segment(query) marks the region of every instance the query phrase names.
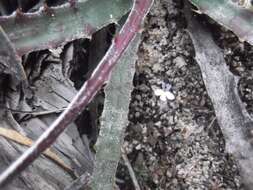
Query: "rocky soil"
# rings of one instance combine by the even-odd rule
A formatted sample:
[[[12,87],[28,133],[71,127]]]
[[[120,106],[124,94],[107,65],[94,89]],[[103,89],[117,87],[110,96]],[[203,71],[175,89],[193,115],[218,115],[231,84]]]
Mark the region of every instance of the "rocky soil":
[[[213,108],[203,83],[200,70],[194,59],[194,49],[186,29],[187,25],[183,8],[183,1],[175,0],[156,0],[152,9],[146,20],[142,42],[139,52],[139,59],[136,65],[136,73],[134,83],[135,88],[132,94],[129,117],[130,122],[126,134],[124,146],[136,175],[137,180],[142,189],[197,189],[201,190],[208,189],[212,190],[221,189],[243,189],[235,160],[224,151],[225,142],[217,122]],[[242,78],[238,89],[244,102],[250,113],[252,112],[252,91],[253,87],[252,78],[252,48],[248,44],[240,42],[232,33],[217,25],[206,17],[198,16],[201,21],[205,21],[212,33],[216,42],[224,51],[224,55],[228,65],[233,73]],[[119,186],[123,189],[134,189],[131,178],[122,160],[118,169]],[[164,101],[163,99],[170,93],[175,94],[175,99],[169,97]],[[159,95],[155,93],[159,88],[165,92]]]

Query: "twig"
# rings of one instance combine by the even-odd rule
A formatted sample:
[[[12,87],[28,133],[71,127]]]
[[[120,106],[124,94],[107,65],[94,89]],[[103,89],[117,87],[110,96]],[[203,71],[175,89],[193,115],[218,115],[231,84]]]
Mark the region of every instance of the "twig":
[[[124,161],[126,166],[127,166],[129,173],[133,183],[136,190],[141,190],[141,189],[137,180],[136,177],[135,173],[133,169],[129,160],[128,159],[124,149],[122,147],[122,157]]]
[[[14,130],[1,127],[0,128],[0,136],[5,137],[5,138],[17,143],[30,147],[33,143],[33,141],[29,138]],[[69,174],[75,178],[76,178],[76,176],[72,168],[66,164],[64,162],[60,157],[51,150],[48,147],[43,153],[44,155],[53,161],[58,165],[68,172]]]
[[[32,146],[26,151],[13,163],[0,175],[0,187],[2,187],[8,183],[12,179],[21,172],[27,167],[45,150],[49,147],[64,130],[82,111],[100,89],[107,80],[113,68],[131,41],[139,30],[145,16],[148,12],[152,4],[153,0],[135,0],[134,5],[125,24],[124,25],[117,36],[115,38],[111,46],[106,54],[97,67],[94,71],[90,78],[84,84],[78,93],[74,98],[67,108],[39,138],[33,146]]]
[[[207,131],[209,131],[212,127],[216,119],[216,115],[215,117],[213,117],[212,121],[210,123],[207,127]]]
[[[36,111],[35,111],[19,110],[6,107],[7,106],[1,106],[0,104],[0,108],[5,109],[13,113],[27,114],[33,116],[41,116],[55,113],[59,113],[65,110],[67,108],[63,107],[65,108],[61,108],[53,110]]]

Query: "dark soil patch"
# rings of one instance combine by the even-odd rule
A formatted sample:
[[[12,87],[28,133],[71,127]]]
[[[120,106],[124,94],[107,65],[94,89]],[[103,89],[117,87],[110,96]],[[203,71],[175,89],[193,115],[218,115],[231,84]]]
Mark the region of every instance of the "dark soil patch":
[[[135,88],[132,94],[129,117],[130,123],[127,130],[124,146],[134,169],[139,183],[142,189],[240,189],[241,185],[237,167],[233,158],[224,151],[225,143],[221,132],[216,120],[214,111],[202,80],[200,69],[194,60],[194,50],[189,36],[185,30],[186,26],[183,9],[183,2],[174,0],[156,0],[152,9],[147,18],[142,42],[139,53],[139,59],[136,65],[137,70],[134,82]],[[199,18],[206,21],[207,26],[218,33],[214,37],[216,41],[224,51],[226,60],[234,73],[241,77],[241,82],[239,88],[242,98],[247,104],[248,111],[252,112],[252,57],[252,49],[248,44],[239,42],[234,35],[215,24],[206,18]],[[122,189],[134,189],[123,161],[119,164],[118,178],[125,181],[119,184]],[[158,88],[162,89],[165,83],[172,85],[171,92],[176,96],[175,100],[162,101],[154,92]]]

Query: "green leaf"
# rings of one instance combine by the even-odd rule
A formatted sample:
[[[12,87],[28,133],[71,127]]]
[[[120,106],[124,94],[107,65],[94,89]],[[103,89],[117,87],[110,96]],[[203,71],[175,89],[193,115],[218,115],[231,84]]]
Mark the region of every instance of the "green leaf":
[[[117,23],[119,19],[129,11],[132,5],[132,1],[129,0],[78,0],[73,8],[70,3],[57,7],[51,8],[45,7],[34,13],[21,13],[19,11],[9,16],[0,17],[0,24],[7,34],[10,39],[14,44],[20,56],[21,55],[33,51],[38,50],[52,48],[62,45],[70,41],[81,38],[91,38],[91,35],[103,27],[111,23]]]
[[[125,129],[128,123],[128,113],[130,101],[131,93],[133,88],[132,83],[133,78],[135,69],[135,63],[137,59],[137,51],[140,41],[140,34],[135,37],[135,38],[129,45],[124,55],[120,59],[118,64],[115,68],[112,74],[110,82],[105,90],[105,98],[104,109],[102,114],[100,134],[96,145],[97,151],[94,171],[93,173],[91,186],[97,190],[109,190],[113,189],[115,175],[118,163],[121,153],[121,148],[124,136]]]

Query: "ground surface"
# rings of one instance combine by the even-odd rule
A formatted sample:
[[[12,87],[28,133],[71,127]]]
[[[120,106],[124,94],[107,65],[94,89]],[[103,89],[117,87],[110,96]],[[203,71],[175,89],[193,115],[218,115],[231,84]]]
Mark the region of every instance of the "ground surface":
[[[184,17],[182,1],[170,0],[156,0],[152,9],[146,20],[142,43],[139,52],[139,59],[137,63],[134,83],[135,87],[132,96],[129,117],[130,123],[127,130],[124,146],[136,174],[139,183],[142,189],[242,189],[236,163],[231,156],[224,151],[225,143],[221,132],[216,120],[214,111],[201,77],[200,69],[194,59],[194,49],[186,29],[187,24]],[[219,27],[206,18],[200,18],[210,22],[206,25],[213,31],[215,41],[223,49],[226,60],[233,73],[241,77],[239,89],[242,99],[246,104],[248,111],[252,112],[252,48],[245,43],[241,43],[233,34]],[[172,86],[171,91],[175,96],[175,100],[162,101],[154,92],[157,87],[161,89],[168,84]],[[121,186],[122,189],[133,189],[127,170],[122,161],[118,170],[118,178],[126,180]]]

